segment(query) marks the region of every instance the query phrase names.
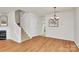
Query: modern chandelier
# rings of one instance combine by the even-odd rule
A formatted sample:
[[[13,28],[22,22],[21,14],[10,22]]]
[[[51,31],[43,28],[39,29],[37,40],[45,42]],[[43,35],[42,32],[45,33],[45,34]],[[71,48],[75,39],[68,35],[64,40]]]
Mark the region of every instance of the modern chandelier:
[[[50,17],[49,22],[49,27],[58,27],[59,25],[59,17],[57,17],[56,12],[56,7],[53,7],[53,16]]]

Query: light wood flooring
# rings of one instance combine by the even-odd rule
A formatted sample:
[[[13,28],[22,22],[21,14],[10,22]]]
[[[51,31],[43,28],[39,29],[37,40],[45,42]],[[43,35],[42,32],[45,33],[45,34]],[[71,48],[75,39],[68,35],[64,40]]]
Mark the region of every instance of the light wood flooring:
[[[69,41],[60,39],[52,38],[40,36],[35,36],[37,37],[34,37],[31,39],[25,41],[21,43],[18,43],[14,41],[10,40],[0,40],[0,52],[75,52],[79,51],[78,47],[76,45],[73,41]]]

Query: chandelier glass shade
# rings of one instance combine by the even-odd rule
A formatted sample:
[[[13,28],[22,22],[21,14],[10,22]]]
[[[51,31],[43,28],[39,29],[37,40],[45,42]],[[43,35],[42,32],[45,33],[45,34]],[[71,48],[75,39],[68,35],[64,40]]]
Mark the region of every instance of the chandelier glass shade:
[[[53,19],[58,20],[59,20],[59,17],[56,16],[56,7],[53,7],[53,16],[49,18]]]

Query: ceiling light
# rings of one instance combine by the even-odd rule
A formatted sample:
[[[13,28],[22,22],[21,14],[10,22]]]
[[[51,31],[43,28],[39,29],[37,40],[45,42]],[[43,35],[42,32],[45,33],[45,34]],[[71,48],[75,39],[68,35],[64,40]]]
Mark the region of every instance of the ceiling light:
[[[58,21],[60,17],[57,17],[56,12],[56,7],[53,7],[53,16],[50,17],[49,22],[50,27],[54,26],[52,27],[58,27],[58,23],[60,23]]]

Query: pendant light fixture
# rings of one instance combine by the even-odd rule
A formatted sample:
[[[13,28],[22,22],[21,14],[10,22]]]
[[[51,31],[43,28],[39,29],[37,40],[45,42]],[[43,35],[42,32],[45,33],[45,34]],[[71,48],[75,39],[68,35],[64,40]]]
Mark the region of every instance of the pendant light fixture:
[[[56,7],[53,7],[53,15],[54,16],[50,17],[49,22],[49,26],[52,27],[58,27],[58,22],[59,24],[58,20],[59,22],[59,17],[56,16]]]

